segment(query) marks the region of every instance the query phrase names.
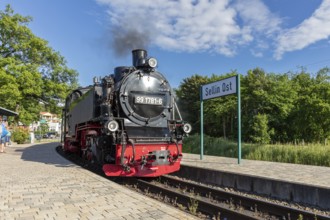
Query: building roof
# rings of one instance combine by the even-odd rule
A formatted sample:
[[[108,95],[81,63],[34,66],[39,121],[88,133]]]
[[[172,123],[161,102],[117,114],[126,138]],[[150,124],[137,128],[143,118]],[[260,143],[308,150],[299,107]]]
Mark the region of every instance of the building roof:
[[[40,112],[41,115],[46,115],[50,116],[53,115],[49,112]]]
[[[49,112],[40,112],[40,115],[45,116],[58,116],[55,114],[53,114]]]
[[[10,116],[14,116],[18,115],[18,113],[4,108],[2,107],[0,107],[0,115]]]

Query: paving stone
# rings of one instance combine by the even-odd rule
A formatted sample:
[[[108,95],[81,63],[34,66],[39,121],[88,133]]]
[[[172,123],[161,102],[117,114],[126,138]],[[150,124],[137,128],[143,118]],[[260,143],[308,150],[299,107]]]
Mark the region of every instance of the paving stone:
[[[55,148],[59,143],[48,143],[46,144],[36,144],[14,145],[7,148],[7,154],[0,154],[0,171],[1,175],[0,186],[0,219],[12,220],[21,219],[33,219],[35,220],[44,219],[113,219],[111,220],[138,219],[139,215],[141,219],[199,219],[186,213],[134,192],[122,186],[103,178],[69,162],[57,154]]]

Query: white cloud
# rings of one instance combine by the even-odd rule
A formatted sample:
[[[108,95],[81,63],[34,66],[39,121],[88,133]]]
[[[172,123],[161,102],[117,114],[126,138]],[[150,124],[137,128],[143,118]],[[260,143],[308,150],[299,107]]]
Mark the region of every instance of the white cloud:
[[[235,55],[237,48],[243,45],[247,45],[255,39],[252,33],[266,34],[268,35],[277,30],[280,20],[270,13],[270,12],[261,0],[239,0],[235,1],[225,0],[176,0],[178,1],[150,0],[137,1],[135,0],[96,0],[98,2],[109,6],[108,11],[112,28],[112,34],[115,39],[115,46],[128,47],[127,49],[149,45],[154,45],[167,50],[191,52],[204,51],[214,52],[230,56]],[[135,33],[134,41],[138,38],[145,39],[138,45],[132,45],[131,38],[122,36],[131,33]],[[238,17],[243,20],[243,24],[237,24]]]
[[[263,53],[259,51],[256,51],[252,49],[250,51],[253,56],[258,57],[263,57]]]
[[[330,0],[324,0],[320,6],[312,15],[312,16],[305,20],[299,25],[291,29],[286,30],[278,37],[277,42],[278,45],[274,55],[275,59],[281,59],[284,53],[297,50],[300,50],[318,41],[328,39],[330,35]]]
[[[280,24],[282,23],[281,19],[274,14],[270,12],[266,5],[262,1],[258,0],[237,0],[234,7],[238,12],[243,22],[244,27],[247,28],[247,27],[251,29],[251,32],[261,33],[267,36],[271,36],[272,35],[280,30]]]
[[[113,42],[113,46],[118,53],[126,54],[133,48],[146,48],[150,46],[156,46],[163,49],[172,51],[195,52],[203,51],[217,53],[227,56],[234,56],[241,47],[248,47],[253,56],[261,57],[267,51],[274,51],[275,59],[281,59],[284,53],[304,48],[320,40],[329,38],[330,32],[330,0],[324,0],[318,9],[311,16],[296,27],[285,30],[281,29],[282,22],[281,18],[269,10],[262,0],[146,0],[140,1],[134,0],[95,0],[99,3],[108,6],[108,12],[110,19],[111,35]]]

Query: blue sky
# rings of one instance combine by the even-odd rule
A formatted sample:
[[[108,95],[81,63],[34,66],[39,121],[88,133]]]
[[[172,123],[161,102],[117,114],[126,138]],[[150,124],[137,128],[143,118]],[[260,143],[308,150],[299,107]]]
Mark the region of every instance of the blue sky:
[[[184,78],[197,74],[210,76],[214,74],[221,75],[236,69],[238,73],[246,74],[248,70],[259,67],[268,72],[282,73],[299,71],[302,66],[312,73],[326,66],[330,67],[330,0],[213,0],[101,0],[35,0],[31,1],[23,0],[0,0],[0,9],[4,11],[5,5],[10,4],[16,13],[26,16],[30,16],[34,19],[29,25],[34,34],[48,41],[50,46],[64,56],[69,67],[79,71],[79,83],[83,86],[91,85],[94,76],[104,76],[113,72],[114,67],[131,65],[131,50],[137,48],[146,48],[150,56],[157,58],[158,62],[158,70],[165,75],[173,87],[178,87]]]

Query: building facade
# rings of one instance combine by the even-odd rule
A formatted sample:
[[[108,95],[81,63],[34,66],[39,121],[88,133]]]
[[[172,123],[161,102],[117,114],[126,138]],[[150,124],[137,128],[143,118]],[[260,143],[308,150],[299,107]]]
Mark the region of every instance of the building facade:
[[[43,122],[48,124],[49,130],[49,131],[53,131],[59,133],[61,128],[61,119],[55,114],[54,114],[47,112],[40,112],[40,123],[42,123]]]

